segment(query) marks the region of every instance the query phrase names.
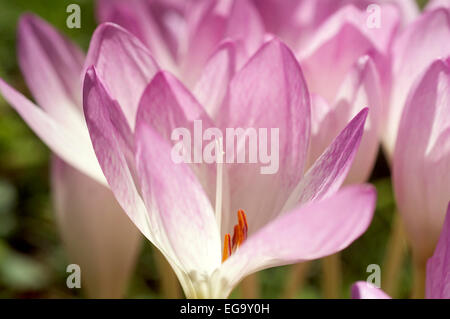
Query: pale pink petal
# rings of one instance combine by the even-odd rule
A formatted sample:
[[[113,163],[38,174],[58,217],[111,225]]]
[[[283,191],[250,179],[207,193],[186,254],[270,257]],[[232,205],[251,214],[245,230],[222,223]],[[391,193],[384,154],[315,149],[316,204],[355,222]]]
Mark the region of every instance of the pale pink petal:
[[[53,200],[61,235],[69,254],[69,262],[77,264],[82,268],[82,286],[85,290],[89,298],[122,298],[126,292],[128,282],[132,274],[136,258],[139,252],[141,237],[138,230],[122,210],[109,189],[83,174],[57,157],[54,157],[52,163],[52,190]]]
[[[231,9],[227,23],[227,29],[224,37],[230,38],[238,42],[242,42],[248,56],[253,55],[259,48],[263,41],[265,30],[259,14],[253,5],[251,1],[245,0],[246,1],[239,0],[235,0]]]
[[[393,84],[391,101],[389,111],[386,118],[387,124],[384,136],[384,147],[391,157],[393,153],[402,112],[404,109],[408,93],[411,89],[414,82],[419,81],[420,77],[434,60],[440,58],[444,59],[450,56],[450,21],[450,11],[442,8],[424,13],[418,20],[409,26],[397,40],[394,47],[393,76],[395,80]]]
[[[204,148],[203,144],[211,143],[203,140],[204,132],[210,128],[214,128],[215,126],[204,109],[195,99],[192,95],[175,77],[168,73],[160,71],[154,78],[145,90],[142,96],[137,116],[137,121],[144,122],[149,125],[154,129],[167,141],[172,145],[180,143],[179,139],[184,142],[179,136],[175,135],[177,129],[186,130],[190,133],[191,140],[188,145],[183,145],[191,149],[189,160],[196,175],[207,193],[212,202],[215,197],[216,169],[216,163],[205,163],[203,155]]]
[[[228,279],[231,286],[247,275],[262,269],[320,258],[343,250],[364,233],[370,224],[375,207],[376,197],[375,189],[369,185],[361,185],[344,188],[338,193],[326,199],[298,207],[274,220],[247,240],[223,265],[223,274]]]
[[[450,205],[449,205],[438,243],[434,252],[434,255],[429,259],[427,264],[426,287],[426,294],[427,298],[436,299],[450,299]]]
[[[182,75],[185,80],[184,82],[190,87],[198,79],[204,66],[208,59],[222,41],[227,38],[240,43],[244,49],[245,53],[238,55],[239,65],[258,49],[263,42],[264,38],[264,29],[258,13],[249,0],[215,0],[211,1],[197,1],[188,18],[189,38],[185,54],[182,58]]]
[[[278,214],[287,198],[302,177],[307,153],[310,131],[310,98],[300,66],[289,49],[278,40],[271,40],[265,44],[235,76],[231,81],[227,101],[220,110],[218,117],[223,133],[228,128],[253,130],[261,144],[257,145],[254,138],[251,144],[246,142],[244,147],[241,139],[241,147],[235,148],[231,140],[234,136],[230,130],[230,143],[226,142],[226,154],[228,165],[231,205],[230,215],[234,216],[238,209],[242,209],[246,212],[252,232]],[[224,220],[227,231],[231,232],[235,221],[236,220]],[[239,154],[246,155],[247,160],[245,164],[238,163]],[[279,145],[273,148],[272,158],[265,159],[263,154],[270,154],[272,145]],[[249,163],[251,154],[260,157],[253,163]],[[266,146],[267,153],[261,146]]]
[[[364,56],[358,60],[347,75],[338,92],[333,105],[326,108],[322,106],[325,102],[316,98],[312,105],[313,120],[318,120],[320,123],[314,123],[309,156],[309,168],[339,133],[356,114],[363,108],[368,107],[370,111],[364,130],[363,138],[359,149],[351,169],[345,183],[361,183],[366,181],[370,174],[374,165],[379,146],[379,138],[382,109],[382,93],[379,75],[372,59],[368,56]],[[321,114],[315,115],[316,111]]]
[[[309,170],[294,190],[285,204],[283,211],[289,210],[298,205],[327,197],[335,193],[340,187],[344,181],[350,169],[358,149],[364,130],[364,126],[369,110],[365,108],[357,114],[353,120],[351,121],[317,160]]]
[[[394,188],[399,210],[405,222],[407,232],[413,247],[413,251],[417,259],[424,262],[431,256],[438,239],[444,219],[444,214],[449,200],[450,188],[450,172],[448,163],[450,158],[450,120],[448,116],[450,109],[450,69],[448,61],[437,60],[428,69],[409,95],[401,121],[393,161],[393,174]]]
[[[136,170],[134,137],[122,111],[116,101],[112,100],[93,67],[87,70],[84,86],[84,105],[85,115],[94,148],[98,159],[109,185],[117,200],[136,226],[165,256],[183,285],[185,281],[183,273],[184,268],[180,261],[179,257],[174,251],[167,239],[165,228],[161,223],[160,215],[152,209],[147,210],[141,197],[142,193],[140,175]]]
[[[219,228],[210,202],[196,176],[186,163],[175,163],[171,157],[172,145],[150,126],[146,122],[139,119],[137,123],[135,136],[136,144],[136,162],[139,173],[139,180],[142,192],[149,215],[150,223],[158,223],[165,247],[171,247],[181,266],[190,279],[198,282],[203,278],[207,279],[220,266],[221,258],[221,244]]]
[[[99,0],[97,3],[97,12],[100,22],[113,22],[123,27],[136,36],[147,46],[163,69],[167,69],[176,73],[176,59],[183,34],[172,36],[171,29],[167,26],[175,20],[181,20],[182,10],[170,2],[166,1],[153,1],[131,0],[126,1],[120,0]],[[178,25],[176,31],[180,33],[186,28],[182,25]]]
[[[135,224],[146,237],[153,242],[155,242],[152,226],[147,222],[146,217],[147,213],[143,202],[137,188],[134,180],[136,175],[134,161],[134,142],[131,130],[119,105],[108,94],[102,82],[98,77],[94,67],[88,69],[84,83],[84,96],[83,94],[85,116],[94,149],[99,162],[108,183],[118,202]]]
[[[227,92],[228,85],[235,72],[236,66],[236,55],[234,43],[229,41],[222,44],[216,52],[212,56],[207,63],[201,75],[194,88],[193,92],[208,114],[213,119],[215,119]]]
[[[63,125],[76,130],[85,130],[82,120],[81,87],[81,82],[80,78],[84,60],[84,55],[78,47],[63,36],[50,25],[36,16],[30,14],[26,14],[21,17],[18,27],[18,43],[17,47],[19,64],[27,84],[37,102],[51,117]]]
[[[5,100],[15,109],[29,126],[48,147],[59,156],[72,165],[99,182],[106,184],[104,176],[100,168],[91,144],[88,134],[82,134],[77,130],[72,130],[53,118],[14,89],[0,78],[0,92]]]
[[[359,281],[352,285],[351,291],[352,299],[391,299],[391,297],[387,295],[384,291],[370,283],[362,281]]]
[[[378,54],[387,54],[399,22],[398,11],[394,6],[384,5],[382,9],[383,28],[367,28],[367,11],[361,11],[352,6],[345,6],[328,19],[316,32],[308,45],[298,51],[301,64],[311,92],[319,94],[330,103],[334,100],[336,94],[347,73],[360,57],[373,51]],[[325,85],[324,80],[325,76],[327,80]]]
[[[137,38],[121,27],[110,23],[106,23],[99,26],[94,33],[87,56],[85,65],[86,69],[93,65],[102,79],[108,91],[121,107],[130,126],[134,129],[135,118],[140,98],[145,88],[158,70],[158,66],[150,54],[148,50]]]

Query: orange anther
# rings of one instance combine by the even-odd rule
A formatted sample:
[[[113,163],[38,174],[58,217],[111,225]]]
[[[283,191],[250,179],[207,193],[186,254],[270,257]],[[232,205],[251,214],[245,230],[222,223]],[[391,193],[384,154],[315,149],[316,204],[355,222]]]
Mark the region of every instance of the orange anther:
[[[238,225],[235,225],[232,239],[232,251],[234,251],[237,247],[240,240],[240,229]]]
[[[226,234],[224,238],[224,245],[223,249],[222,262],[224,262],[231,254],[232,253],[231,240],[230,234]]]
[[[238,213],[238,223],[242,233],[242,242],[247,239],[248,227],[246,216],[244,211],[243,210],[239,210]]]
[[[223,262],[247,239],[248,231],[248,226],[246,216],[244,210],[238,210],[237,216],[238,218],[238,223],[234,227],[232,241],[230,234],[226,234],[224,240],[224,244],[222,262]]]

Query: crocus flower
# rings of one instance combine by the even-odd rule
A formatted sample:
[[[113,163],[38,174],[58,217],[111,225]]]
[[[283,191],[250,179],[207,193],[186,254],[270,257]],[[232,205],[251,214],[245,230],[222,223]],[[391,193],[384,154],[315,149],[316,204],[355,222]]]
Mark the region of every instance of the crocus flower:
[[[261,269],[323,257],[345,248],[365,231],[372,217],[375,200],[374,188],[364,185],[350,187],[336,193],[346,176],[360,141],[368,109],[362,110],[347,126],[306,174],[303,174],[310,137],[310,97],[299,65],[292,53],[284,44],[275,39],[263,45],[241,69],[224,86],[212,85],[205,87],[202,96],[224,96],[216,91],[225,90],[225,97],[214,112],[209,112],[177,78],[167,72],[158,72],[145,90],[140,101],[134,128],[130,126],[117,92],[104,82],[109,80],[94,66],[87,70],[84,85],[84,111],[95,152],[106,178],[118,201],[139,229],[165,256],[177,275],[188,298],[226,297],[242,278]],[[231,164],[199,164],[175,163],[170,155],[174,145],[171,136],[173,130],[180,127],[192,132],[196,120],[201,120],[204,128],[279,128],[279,170],[273,175],[260,174],[261,163]],[[205,68],[203,76],[217,84],[215,68]],[[129,66],[121,63],[120,68],[139,69],[139,64],[130,62]],[[248,149],[248,145],[238,150],[234,156]],[[225,61],[234,60],[233,54],[226,56]],[[122,54],[116,50],[107,50],[112,54]],[[225,63],[230,69],[235,63]]]
[[[450,299],[450,204],[447,209],[446,217],[439,240],[433,255],[427,262],[426,279],[426,298],[433,299]],[[352,290],[352,298],[357,299],[388,299],[390,297],[377,287],[365,282],[358,282],[353,285]]]
[[[55,154],[52,161],[52,192],[57,219],[63,240],[67,247],[70,262],[80,265],[83,285],[89,297],[105,298],[117,298],[124,294],[139,248],[140,234],[121,209],[107,185],[92,148],[82,110],[81,76],[83,71],[84,55],[80,49],[42,20],[32,15],[26,14],[20,20],[18,30],[18,60],[24,76],[30,90],[40,108],[0,79],[0,91],[3,96],[22,117],[33,130],[51,149]]]
[[[161,0],[97,0],[97,15],[100,22],[111,22],[121,25],[139,38],[143,43],[147,45],[155,59],[163,69],[167,70],[176,75],[190,88],[196,83],[205,64],[219,45],[226,39],[234,41],[240,50],[235,51],[238,57],[237,62],[240,66],[257,50],[263,41],[265,31],[260,16],[250,0],[169,1]]]
[[[400,124],[393,161],[393,180],[395,194],[399,211],[403,218],[416,262],[423,265],[432,254],[437,242],[445,217],[444,212],[450,198],[450,146],[449,142],[450,123],[448,115],[450,111],[450,72],[449,59],[445,60],[436,60],[426,71],[419,81],[410,92]]]
[[[393,65],[392,69],[393,77],[390,105],[386,113],[385,124],[383,130],[384,134],[383,139],[384,148],[391,159],[393,155],[400,122],[407,99],[407,97],[414,84],[419,81],[423,74],[434,61],[436,59],[440,58],[444,59],[450,56],[450,44],[447,40],[450,36],[450,11],[442,7],[436,7],[425,12],[413,23],[408,26],[396,40],[393,47]]]

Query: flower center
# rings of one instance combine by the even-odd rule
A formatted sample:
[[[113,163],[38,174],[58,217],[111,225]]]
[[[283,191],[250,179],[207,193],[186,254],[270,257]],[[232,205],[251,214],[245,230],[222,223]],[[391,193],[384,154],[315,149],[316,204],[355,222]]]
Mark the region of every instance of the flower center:
[[[232,239],[229,233],[226,234],[224,238],[224,243],[222,259],[222,263],[226,261],[229,256],[236,251],[239,246],[247,239],[248,230],[248,226],[246,216],[244,210],[238,210],[237,214],[238,222],[234,227],[234,231]]]

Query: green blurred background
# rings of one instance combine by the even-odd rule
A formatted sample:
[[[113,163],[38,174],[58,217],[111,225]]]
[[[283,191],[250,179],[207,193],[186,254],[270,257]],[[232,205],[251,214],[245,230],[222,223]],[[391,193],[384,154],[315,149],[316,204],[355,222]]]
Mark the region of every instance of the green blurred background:
[[[66,288],[66,266],[70,263],[66,255],[57,230],[50,197],[49,178],[49,150],[33,133],[15,112],[0,98],[0,298],[62,298],[83,297],[82,290]],[[92,33],[96,26],[93,1],[87,0],[72,1],[54,0],[0,0],[0,76],[22,92],[29,93],[18,68],[15,52],[15,36],[18,17],[26,11],[35,13],[56,27],[86,50]],[[383,259],[392,224],[395,208],[388,166],[380,153],[371,181],[378,189],[378,201],[375,217],[368,231],[357,241],[342,253],[342,268],[343,272],[342,297],[348,298],[351,284],[358,280],[364,280],[369,276],[365,268],[370,264],[379,264],[383,273]],[[146,240],[126,296],[134,298],[161,298],[161,284],[156,269],[151,245]],[[267,270],[259,273],[261,298],[280,298],[288,280],[288,266]],[[296,293],[298,298],[323,298],[321,286],[321,268],[320,261],[316,261],[311,264],[304,287]],[[82,29],[68,29],[65,24],[67,15],[66,6],[74,2],[81,6],[82,18]],[[398,297],[409,297],[411,284],[411,274],[410,255],[402,268],[399,288]],[[239,289],[233,293],[232,297],[240,297]],[[427,1],[419,1],[422,7]]]

